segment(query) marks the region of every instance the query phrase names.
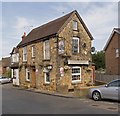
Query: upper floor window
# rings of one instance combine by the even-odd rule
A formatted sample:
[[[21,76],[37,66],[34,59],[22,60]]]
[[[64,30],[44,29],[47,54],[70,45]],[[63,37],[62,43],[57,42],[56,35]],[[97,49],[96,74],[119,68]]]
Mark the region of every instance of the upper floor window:
[[[73,30],[78,30],[78,22],[74,20],[73,23]]]
[[[119,57],[119,49],[116,49],[115,53],[116,51],[116,58]]]
[[[44,43],[44,59],[50,59],[50,49],[49,40],[46,40]]]
[[[32,57],[35,57],[35,46],[32,46]]]
[[[24,47],[23,50],[23,61],[27,61],[27,47]]]
[[[16,54],[12,54],[12,62],[19,62],[19,54],[17,52]]]
[[[72,52],[75,53],[79,53],[79,38],[77,37],[73,37],[72,42]]]
[[[12,54],[12,62],[16,62],[16,54]]]
[[[64,40],[60,40],[58,44],[59,45],[58,49],[59,53],[60,54],[64,53],[65,47]]]

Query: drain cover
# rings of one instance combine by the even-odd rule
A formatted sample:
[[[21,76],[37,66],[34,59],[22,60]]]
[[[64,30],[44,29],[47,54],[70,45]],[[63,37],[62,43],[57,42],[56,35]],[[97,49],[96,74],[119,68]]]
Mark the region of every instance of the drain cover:
[[[98,106],[100,105],[94,104],[91,106]]]
[[[118,109],[114,107],[109,107],[107,109],[114,110]]]

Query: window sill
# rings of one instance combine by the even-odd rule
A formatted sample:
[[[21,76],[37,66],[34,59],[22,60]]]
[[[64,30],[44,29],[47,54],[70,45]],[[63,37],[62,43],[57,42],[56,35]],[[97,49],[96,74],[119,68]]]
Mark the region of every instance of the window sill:
[[[77,29],[73,29],[73,31],[79,32],[79,30]]]
[[[50,61],[50,59],[43,59],[43,61]]]
[[[26,82],[30,83],[30,80],[26,80]]]
[[[77,81],[72,81],[72,85],[73,84],[81,83],[81,80],[75,80]]]
[[[72,55],[79,55],[79,53],[72,53]]]
[[[24,61],[22,62],[24,63],[28,62],[26,61],[28,60]]]
[[[32,59],[35,59],[35,56],[32,56]]]
[[[45,82],[44,85],[50,85],[50,82]]]

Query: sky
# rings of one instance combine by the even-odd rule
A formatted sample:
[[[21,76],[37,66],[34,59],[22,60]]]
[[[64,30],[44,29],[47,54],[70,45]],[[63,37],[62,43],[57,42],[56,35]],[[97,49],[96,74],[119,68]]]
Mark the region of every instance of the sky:
[[[37,27],[50,21],[69,13],[74,10],[77,10],[83,20],[94,38],[92,46],[94,46],[95,47],[97,51],[103,50],[104,47],[113,29],[113,28],[118,27],[118,2],[90,2],[90,0],[87,1],[89,2],[81,2],[83,1],[77,2],[79,1],[73,2],[24,2],[8,2],[7,0],[4,2],[0,2],[0,7],[2,12],[0,12],[0,34],[1,40],[2,52],[0,56],[3,57],[9,56],[12,49],[14,47],[21,41],[21,37],[25,31],[28,34],[32,29]]]

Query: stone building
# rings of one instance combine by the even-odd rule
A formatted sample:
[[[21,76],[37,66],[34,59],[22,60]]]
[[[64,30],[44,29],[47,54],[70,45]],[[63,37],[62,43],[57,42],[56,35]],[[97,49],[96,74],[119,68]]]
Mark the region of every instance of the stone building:
[[[64,16],[50,22],[34,29],[26,36],[25,33],[22,37],[22,41],[18,44],[19,54],[19,68],[20,86],[25,86],[35,88],[33,87],[43,90],[55,91],[59,91],[63,89],[68,91],[69,90],[74,90],[74,87],[79,86],[77,87],[86,86],[90,83],[93,82],[93,72],[91,62],[92,64],[91,51],[91,43],[93,39],[92,35],[91,34],[85,24],[76,10]]]

